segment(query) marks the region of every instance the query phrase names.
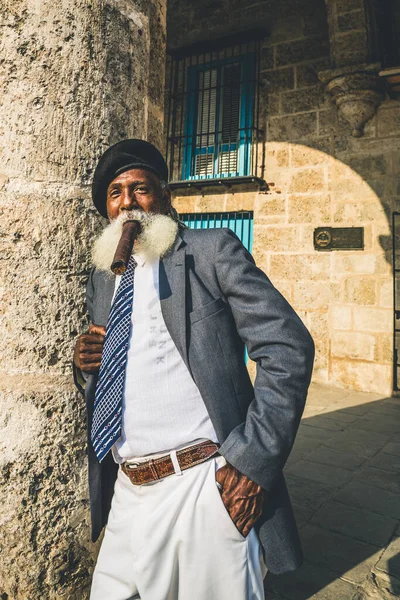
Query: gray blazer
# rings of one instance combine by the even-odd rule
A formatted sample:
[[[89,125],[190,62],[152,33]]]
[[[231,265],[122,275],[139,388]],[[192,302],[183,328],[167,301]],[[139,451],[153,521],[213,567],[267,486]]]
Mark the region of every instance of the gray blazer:
[[[230,229],[182,230],[172,250],[160,263],[160,296],[162,312],[170,334],[200,391],[221,444],[220,453],[241,472],[263,487],[267,492],[262,516],[256,525],[263,548],[266,566],[273,573],[283,573],[299,566],[302,561],[301,546],[282,470],[292,447],[304,407],[312,370],[314,347],[312,339],[298,316],[261,270],[256,267],[253,258]],[[85,386],[88,422],[89,481],[93,540],[97,539],[107,520],[117,468],[110,453],[100,465],[89,442],[95,389],[97,376],[91,375]],[[114,289],[114,277],[92,269],[87,286],[87,305],[91,322],[100,325],[106,325]],[[251,359],[257,363],[257,374],[253,388],[244,360],[244,343]]]

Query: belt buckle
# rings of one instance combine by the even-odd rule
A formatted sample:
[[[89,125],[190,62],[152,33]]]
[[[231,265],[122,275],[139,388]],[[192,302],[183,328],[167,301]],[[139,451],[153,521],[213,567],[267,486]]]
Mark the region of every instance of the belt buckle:
[[[136,462],[132,462],[128,463],[129,462],[125,463],[125,468],[129,470],[133,470],[140,466],[140,463]]]

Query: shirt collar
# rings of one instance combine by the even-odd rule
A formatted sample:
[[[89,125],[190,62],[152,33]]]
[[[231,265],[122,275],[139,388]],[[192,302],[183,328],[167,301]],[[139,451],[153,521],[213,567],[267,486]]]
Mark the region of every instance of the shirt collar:
[[[135,253],[134,255],[133,253],[133,257],[136,262],[138,266],[143,267],[146,262],[145,256],[144,255],[139,253]]]

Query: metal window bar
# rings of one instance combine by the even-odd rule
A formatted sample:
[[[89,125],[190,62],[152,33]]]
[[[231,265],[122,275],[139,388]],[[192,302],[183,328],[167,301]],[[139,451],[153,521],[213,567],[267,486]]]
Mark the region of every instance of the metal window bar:
[[[216,110],[216,97],[218,86],[218,73],[213,68],[209,71],[209,80],[208,101],[207,124],[207,131],[206,160],[205,167],[206,171],[205,175],[207,179],[208,174],[209,160],[209,152],[210,134],[212,135],[211,129],[214,128],[215,130],[215,121],[216,117],[212,118],[212,98],[214,98],[213,103]],[[217,77],[217,80],[214,86],[214,77]],[[203,103],[204,101],[204,90],[203,92]],[[215,136],[214,138],[214,149],[215,147]]]
[[[186,213],[180,215],[181,220],[189,227],[193,229],[211,229],[225,227],[230,228],[239,238],[248,251],[252,252],[253,230],[253,211],[241,211],[239,212],[226,212],[204,213]]]
[[[393,246],[392,250],[393,254],[393,296],[394,300],[393,323],[393,387],[394,391],[399,391],[400,373],[400,212],[394,212],[392,216],[392,226]]]
[[[186,74],[189,66],[191,66],[192,60],[192,57],[189,58],[189,65],[186,57],[182,66],[182,82],[181,86],[183,91],[185,89],[186,81]],[[180,117],[179,132],[183,131],[184,124],[184,120],[185,114],[184,116],[183,104],[180,108]],[[184,149],[183,139],[182,136],[179,136],[179,157],[181,157]]]
[[[169,113],[167,117],[167,162],[170,174],[170,180],[175,182],[190,179],[219,179],[244,175],[264,179],[264,161],[259,159],[265,133],[260,127],[260,62],[261,40],[265,32],[247,32],[245,42],[196,44],[190,48],[171,51],[168,98]]]

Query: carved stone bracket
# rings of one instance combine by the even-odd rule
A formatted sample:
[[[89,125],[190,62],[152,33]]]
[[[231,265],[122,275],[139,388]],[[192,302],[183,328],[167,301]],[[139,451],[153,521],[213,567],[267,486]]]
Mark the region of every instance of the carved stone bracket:
[[[379,105],[383,99],[383,89],[382,82],[378,74],[380,69],[380,63],[373,63],[371,64],[364,64],[322,71],[318,73],[320,81],[325,84],[327,90],[332,96],[338,109],[340,118],[348,124],[351,128],[351,133],[353,137],[362,137],[365,125],[374,115]]]

